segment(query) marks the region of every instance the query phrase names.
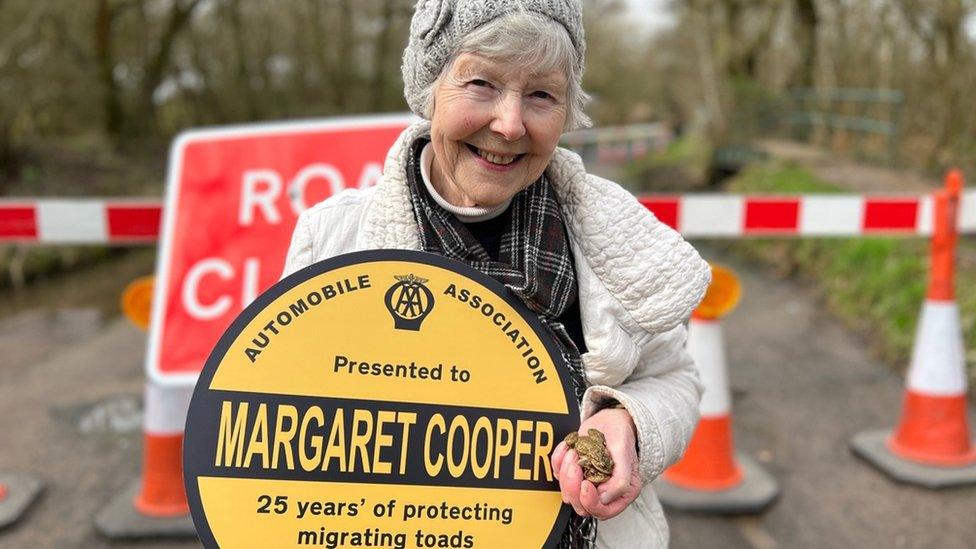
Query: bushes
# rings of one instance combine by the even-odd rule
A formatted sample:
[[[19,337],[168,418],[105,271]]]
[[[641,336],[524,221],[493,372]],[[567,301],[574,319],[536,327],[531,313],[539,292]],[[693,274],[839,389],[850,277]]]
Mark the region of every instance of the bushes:
[[[96,263],[118,253],[123,253],[125,249],[93,246],[61,246],[57,247],[45,246],[0,246],[0,290],[11,287],[16,289],[37,278],[52,275],[79,266]]]

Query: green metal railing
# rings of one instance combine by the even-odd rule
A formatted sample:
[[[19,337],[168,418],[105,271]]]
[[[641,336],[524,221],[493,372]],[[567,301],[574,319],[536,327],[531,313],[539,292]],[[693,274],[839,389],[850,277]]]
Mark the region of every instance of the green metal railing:
[[[717,144],[713,152],[710,169],[717,173],[735,173],[747,164],[767,157],[755,144],[754,139],[777,136],[808,142],[818,139],[830,143],[841,132],[855,135],[848,146],[858,159],[879,161],[890,166],[898,166],[901,131],[901,113],[905,98],[901,91],[888,89],[834,88],[821,90],[813,89],[794,89],[774,99],[767,98],[748,101],[738,105],[732,115],[731,130],[722,143]],[[881,143],[867,139],[875,136],[881,139]]]
[[[779,124],[788,128],[793,138],[800,140],[808,140],[814,128],[822,128],[830,139],[839,130],[881,136],[886,139],[885,162],[891,165],[897,165],[901,131],[900,122],[902,108],[905,98],[900,90],[879,89],[838,88],[825,90],[799,89],[792,90],[788,95],[778,117]]]

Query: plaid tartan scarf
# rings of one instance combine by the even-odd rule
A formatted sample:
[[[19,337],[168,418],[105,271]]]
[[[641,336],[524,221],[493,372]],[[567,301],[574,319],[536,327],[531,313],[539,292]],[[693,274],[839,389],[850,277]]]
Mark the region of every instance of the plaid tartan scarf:
[[[407,169],[412,204],[420,229],[420,238],[423,250],[461,261],[501,282],[536,314],[552,335],[567,365],[577,399],[581,402],[586,386],[579,350],[558,318],[574,303],[578,295],[576,278],[569,246],[555,192],[545,175],[512,198],[509,224],[501,238],[498,262],[494,261],[461,221],[438,205],[430,195],[423,182],[420,163],[421,152],[430,140],[420,139],[413,144]],[[565,548],[595,548],[596,520],[572,514],[558,547]]]

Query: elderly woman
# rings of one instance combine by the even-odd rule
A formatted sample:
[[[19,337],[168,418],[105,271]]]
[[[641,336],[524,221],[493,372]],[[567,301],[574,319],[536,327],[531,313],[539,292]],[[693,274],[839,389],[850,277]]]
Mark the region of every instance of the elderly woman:
[[[578,156],[556,147],[563,132],[589,123],[582,110],[586,97],[581,88],[585,45],[579,0],[421,0],[416,8],[403,61],[405,95],[412,110],[425,119],[406,129],[388,154],[381,182],[370,190],[346,190],[301,214],[294,234],[284,274],[340,253],[383,248],[423,250],[464,261],[503,283],[548,326],[568,364],[582,409],[581,434],[594,427],[603,432],[615,464],[611,480],[597,486],[584,479],[575,452],[560,443],[551,457],[564,499],[576,512],[561,540],[564,547],[665,547],[669,533],[660,505],[649,483],[682,454],[695,426],[701,389],[692,360],[685,350],[685,321],[704,294],[710,271],[694,249],[616,184],[587,174]]]

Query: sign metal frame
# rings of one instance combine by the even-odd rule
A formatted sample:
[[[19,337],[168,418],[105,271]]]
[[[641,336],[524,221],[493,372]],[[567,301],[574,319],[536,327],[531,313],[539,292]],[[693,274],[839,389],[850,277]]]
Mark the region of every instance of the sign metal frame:
[[[167,169],[166,190],[161,224],[160,239],[155,269],[156,285],[152,302],[152,310],[148,343],[145,358],[145,368],[147,376],[153,383],[173,387],[193,387],[200,373],[167,373],[160,363],[164,319],[166,318],[167,289],[174,249],[174,234],[178,217],[177,205],[180,197],[184,154],[189,145],[210,140],[238,139],[315,132],[362,131],[372,129],[387,129],[394,126],[405,126],[419,120],[414,114],[397,113],[385,115],[330,118],[323,120],[306,120],[261,124],[246,124],[189,130],[178,135],[170,147]]]

